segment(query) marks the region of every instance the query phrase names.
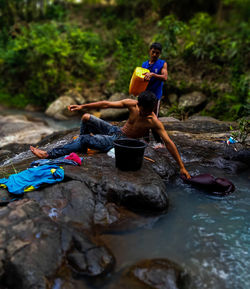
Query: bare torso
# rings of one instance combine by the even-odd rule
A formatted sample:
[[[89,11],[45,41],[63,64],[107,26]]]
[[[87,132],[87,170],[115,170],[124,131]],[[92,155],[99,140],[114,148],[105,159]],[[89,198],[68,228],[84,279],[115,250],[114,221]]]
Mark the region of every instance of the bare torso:
[[[133,138],[139,138],[144,136],[148,131],[148,130],[154,126],[154,123],[157,118],[155,114],[153,113],[147,116],[141,116],[140,113],[138,106],[135,106],[134,108],[130,110],[130,113],[129,118],[125,124],[122,128],[123,133],[128,137]]]

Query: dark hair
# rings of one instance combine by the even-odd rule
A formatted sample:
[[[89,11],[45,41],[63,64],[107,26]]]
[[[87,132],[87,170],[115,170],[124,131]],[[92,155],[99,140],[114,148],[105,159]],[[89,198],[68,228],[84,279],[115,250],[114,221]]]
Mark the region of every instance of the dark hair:
[[[155,94],[152,92],[147,90],[139,94],[138,99],[138,106],[140,106],[146,109],[151,110],[153,111],[155,107],[157,100]]]
[[[152,43],[150,46],[150,50],[154,48],[155,49],[159,50],[161,53],[162,49],[162,45],[160,43],[156,42]]]

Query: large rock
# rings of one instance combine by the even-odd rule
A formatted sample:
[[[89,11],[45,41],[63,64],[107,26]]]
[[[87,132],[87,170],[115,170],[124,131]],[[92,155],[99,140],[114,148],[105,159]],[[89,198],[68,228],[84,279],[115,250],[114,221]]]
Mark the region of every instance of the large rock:
[[[50,105],[45,112],[45,114],[51,117],[55,118],[59,120],[64,120],[68,119],[70,113],[71,116],[76,115],[79,113],[77,112],[69,112],[67,108],[68,106],[72,104],[76,104],[76,102],[72,97],[66,96],[61,96],[53,102]]]
[[[1,229],[0,238],[0,279],[2,276],[1,284],[10,288],[18,288],[22,289],[26,288],[35,289],[39,288],[46,289],[49,282],[52,276],[57,276],[59,269],[64,266],[65,271],[65,258],[68,258],[70,264],[66,266],[69,273],[73,270],[77,273],[86,275],[97,276],[111,270],[114,263],[114,258],[107,248],[100,243],[94,241],[85,234],[80,227],[73,223],[67,226],[53,215],[44,214],[37,202],[33,200],[22,200],[10,204],[6,207],[0,209],[0,225]]]
[[[115,166],[115,160],[104,153],[99,153],[92,155],[84,155],[82,167],[64,166],[65,176],[64,182],[44,187],[24,195],[25,199],[11,203],[4,207],[0,207],[0,283],[3,288],[35,288],[69,288],[87,288],[88,285],[77,285],[77,278],[82,279],[81,275],[94,277],[108,273],[112,270],[115,260],[110,251],[99,239],[100,232],[121,231],[140,227],[159,218],[161,214],[166,213],[169,205],[166,184],[177,177],[179,170],[166,148],[153,149],[150,144],[145,151],[145,155],[150,159],[144,159],[141,170],[134,172],[125,172],[118,170]],[[238,144],[236,152],[233,146],[228,146],[220,140],[230,133],[229,124],[212,119],[204,118],[191,119],[184,122],[173,119],[163,118],[164,124],[168,128],[171,139],[175,142],[187,168],[191,173],[197,173],[197,167],[216,167],[234,173],[245,169],[249,163],[249,149]],[[125,281],[121,280],[114,288],[128,289],[157,288],[166,288],[171,283],[172,288],[185,288],[180,285],[185,276],[185,272],[179,267],[166,260],[152,260],[136,264],[130,269]],[[34,158],[24,145],[18,147],[14,144],[5,147],[2,157],[15,149],[21,153],[22,162],[17,162],[15,158],[9,160],[13,165],[5,166],[0,169],[0,176],[13,173],[13,166],[18,171],[26,169]],[[77,131],[73,130],[66,132],[56,133],[43,139],[37,144],[42,148],[49,148],[70,141]],[[7,196],[1,193],[4,189],[0,189],[1,196]]]
[[[0,222],[2,239],[1,242],[1,247],[5,249],[4,264],[4,283],[10,288],[46,288],[46,276],[53,274],[62,262],[62,257],[60,245],[60,229],[58,225],[42,214],[38,204],[36,202],[24,200],[13,203],[7,207],[0,210],[1,217]]]
[[[190,109],[190,108],[194,109],[200,106],[205,103],[206,99],[206,96],[201,92],[195,91],[193,92],[188,94],[182,95],[179,99],[179,103],[178,107],[182,109]]]
[[[45,125],[43,121],[29,121],[27,117],[23,115],[11,115],[7,116],[0,116],[0,133],[1,137],[0,148],[8,144],[13,143],[18,143],[22,144],[27,143],[36,143],[40,141],[44,137],[54,132],[54,130]]]
[[[190,282],[190,278],[188,274],[182,267],[175,263],[169,260],[165,259],[155,259],[149,260],[142,261],[132,266],[128,271],[124,273],[120,281],[113,287],[111,289],[119,288],[120,289],[131,289],[129,288],[138,289],[150,288],[155,289],[188,289]]]
[[[68,91],[62,96],[61,96],[53,102],[50,105],[45,112],[48,116],[55,118],[59,120],[65,120],[69,118],[70,117],[75,116],[79,114],[80,113],[76,111],[74,112],[68,110],[67,107],[72,104],[84,104],[86,101],[84,97],[76,90],[73,89]]]
[[[108,108],[110,109],[105,109],[101,110],[101,118],[107,120],[123,120],[127,118],[128,116],[128,109],[114,109]],[[123,99],[125,99],[128,97],[123,93],[114,93],[109,99],[109,101],[119,101]]]
[[[163,123],[164,124],[167,131],[175,131],[186,132],[190,133],[199,134],[203,133],[204,134],[200,136],[203,137],[206,133],[211,138],[211,134],[214,133],[224,133],[225,137],[228,133],[232,133],[230,131],[230,126],[236,126],[236,124],[231,122],[226,122],[220,121],[210,117],[196,116],[195,118],[191,118],[185,121],[181,121],[167,118],[160,118],[160,119]]]
[[[141,169],[135,172],[131,171],[125,172],[121,171],[115,167],[115,160],[105,154],[98,154],[93,157],[86,158],[82,167],[66,167],[65,174],[67,178],[84,182],[100,200],[104,199],[109,202],[124,206],[130,210],[140,211],[144,212],[149,211],[152,213],[159,213],[165,211],[168,207],[168,198],[163,180],[155,173],[151,165],[145,161]],[[94,174],[89,173],[94,171]]]

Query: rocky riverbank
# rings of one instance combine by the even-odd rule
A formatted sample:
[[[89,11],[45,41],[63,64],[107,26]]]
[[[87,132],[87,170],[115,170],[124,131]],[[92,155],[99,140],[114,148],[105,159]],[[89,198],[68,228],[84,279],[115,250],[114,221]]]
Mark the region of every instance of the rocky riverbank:
[[[115,266],[115,257],[112,253],[112,247],[102,242],[99,237],[103,232],[120,231],[140,227],[168,212],[169,205],[168,190],[168,183],[179,177],[178,168],[166,149],[154,149],[150,144],[144,154],[155,161],[144,160],[141,170],[134,172],[122,172],[115,168],[115,160],[106,154],[101,153],[85,156],[81,167],[64,166],[65,178],[63,182],[36,190],[25,194],[21,200],[13,202],[0,208],[0,276],[2,288],[45,288],[76,288],[75,283],[77,278],[98,278],[109,273],[111,276]],[[249,165],[250,152],[248,147],[227,145],[223,140],[230,135],[230,124],[222,122],[209,118],[195,118],[184,122],[173,119],[162,119],[169,133],[170,137],[174,140],[187,167],[215,167],[237,174],[247,169]],[[110,288],[132,289],[151,288],[187,288],[192,274],[187,268],[182,268],[178,265],[166,259],[146,260],[136,264],[123,273],[120,280],[115,280]],[[27,168],[34,158],[28,150],[28,144],[13,144],[4,146],[0,150],[0,164],[7,163],[0,168],[0,177],[4,177],[13,172],[13,166],[17,172]],[[34,144],[46,149],[60,143],[65,143],[78,133],[75,129],[50,135],[39,142]],[[8,197],[6,190],[0,188],[0,195]],[[15,158],[16,154],[21,154],[21,158]],[[191,175],[196,172],[190,170]],[[87,284],[82,287],[88,289]]]

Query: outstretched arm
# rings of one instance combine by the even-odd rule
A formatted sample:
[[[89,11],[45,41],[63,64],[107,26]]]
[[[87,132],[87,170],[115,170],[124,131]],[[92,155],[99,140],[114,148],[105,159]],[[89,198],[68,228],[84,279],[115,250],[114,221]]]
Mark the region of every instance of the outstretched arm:
[[[136,100],[128,99],[123,99],[125,100],[115,101],[114,102],[108,101],[99,101],[97,102],[80,105],[72,105],[68,106],[68,110],[72,111],[76,111],[84,109],[97,109],[116,108],[129,108],[136,105],[137,101]]]
[[[190,174],[188,172],[185,168],[175,144],[174,143],[169,137],[162,123],[160,121],[159,123],[156,130],[163,140],[168,150],[171,154],[178,164],[180,168],[180,173],[184,175],[188,178],[190,178]]]

